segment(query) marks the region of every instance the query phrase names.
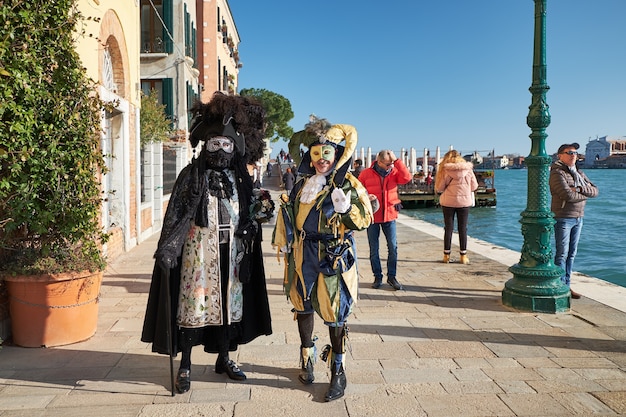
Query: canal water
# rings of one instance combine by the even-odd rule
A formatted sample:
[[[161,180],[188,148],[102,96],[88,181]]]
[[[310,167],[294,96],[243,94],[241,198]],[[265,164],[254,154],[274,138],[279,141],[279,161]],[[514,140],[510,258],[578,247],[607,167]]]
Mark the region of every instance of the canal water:
[[[622,286],[626,288],[626,170],[614,169],[589,169],[584,172],[599,188],[599,197],[588,200],[585,210],[584,225],[573,270]],[[522,169],[495,170],[495,187],[497,191],[497,205],[493,207],[476,207],[471,210],[468,228],[468,236],[520,252],[523,244],[523,237],[521,233],[521,212],[525,210],[527,199],[527,171]],[[405,214],[436,225],[443,227],[443,217],[440,208],[402,209]],[[554,240],[552,236],[553,248],[554,254]]]

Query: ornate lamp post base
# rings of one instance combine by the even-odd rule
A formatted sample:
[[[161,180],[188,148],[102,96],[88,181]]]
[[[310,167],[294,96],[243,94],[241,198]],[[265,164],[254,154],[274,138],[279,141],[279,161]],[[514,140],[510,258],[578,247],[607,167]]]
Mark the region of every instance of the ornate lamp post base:
[[[535,271],[532,269],[521,267],[517,264],[510,267],[509,271],[513,273],[514,277],[506,282],[504,290],[502,292],[502,300],[503,304],[520,310],[524,310],[536,312],[555,313],[568,311],[570,307],[570,296],[569,289],[560,279],[560,268],[549,270],[542,269]],[[548,276],[552,275],[551,280]]]

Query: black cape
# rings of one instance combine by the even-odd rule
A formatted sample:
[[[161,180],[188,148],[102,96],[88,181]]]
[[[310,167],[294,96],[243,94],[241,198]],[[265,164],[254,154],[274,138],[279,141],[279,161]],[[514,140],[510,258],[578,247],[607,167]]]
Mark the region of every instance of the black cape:
[[[176,319],[180,282],[180,268],[182,248],[192,220],[201,221],[202,207],[207,203],[203,199],[207,185],[203,179],[201,158],[197,158],[181,171],[174,186],[164,220],[163,227],[155,256],[155,263],[141,338],[143,342],[152,343],[152,351],[170,355],[167,324],[169,319],[172,328],[171,343],[174,357],[178,351],[178,336]],[[254,237],[250,259],[250,277],[243,285],[243,316],[237,336],[230,341],[229,351],[236,351],[238,344],[245,344],[262,335],[268,335],[272,333],[270,313],[261,245],[262,237],[262,228],[259,224],[258,231]],[[236,183],[240,204],[240,227],[250,221],[248,214],[249,205],[242,202],[250,202],[252,197],[252,182],[242,162],[237,162],[235,166]],[[218,354],[217,339],[209,336],[202,341],[205,351]],[[170,293],[171,309],[168,317],[166,305],[168,280]]]

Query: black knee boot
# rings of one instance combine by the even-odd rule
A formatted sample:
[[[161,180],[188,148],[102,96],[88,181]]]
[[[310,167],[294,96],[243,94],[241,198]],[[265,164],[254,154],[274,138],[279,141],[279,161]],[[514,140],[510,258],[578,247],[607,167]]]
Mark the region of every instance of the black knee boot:
[[[332,345],[331,352],[325,351],[327,357],[330,352],[331,381],[324,400],[328,402],[343,397],[345,389],[347,385],[347,381],[344,369],[346,335],[346,330],[345,325],[339,328],[329,327]]]
[[[316,360],[316,354],[315,341],[312,337],[314,322],[314,317],[312,313],[308,314],[298,314],[297,317],[299,334],[301,339],[300,360],[301,370],[298,377],[301,382],[306,385],[313,383],[314,379],[314,364]]]

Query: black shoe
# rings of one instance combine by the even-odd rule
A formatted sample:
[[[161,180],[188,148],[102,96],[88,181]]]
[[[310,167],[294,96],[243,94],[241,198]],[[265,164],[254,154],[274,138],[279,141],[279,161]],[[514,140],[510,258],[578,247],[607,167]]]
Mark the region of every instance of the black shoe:
[[[376,279],[372,285],[370,286],[374,289],[379,289],[382,285],[382,279]]]
[[[347,382],[343,366],[340,366],[338,371],[333,371],[329,388],[325,396],[325,401],[328,402],[343,397],[345,389]]]
[[[219,357],[216,363],[215,372],[218,374],[226,373],[229,378],[233,380],[240,381],[246,380],[246,376],[238,367],[235,362],[229,359]]]
[[[190,370],[186,369],[179,369],[175,385],[177,392],[181,394],[189,391],[190,387]]]
[[[402,285],[402,284],[399,283],[395,277],[390,277],[389,279],[388,277],[387,283],[391,286],[396,290],[402,290],[404,289]]]

